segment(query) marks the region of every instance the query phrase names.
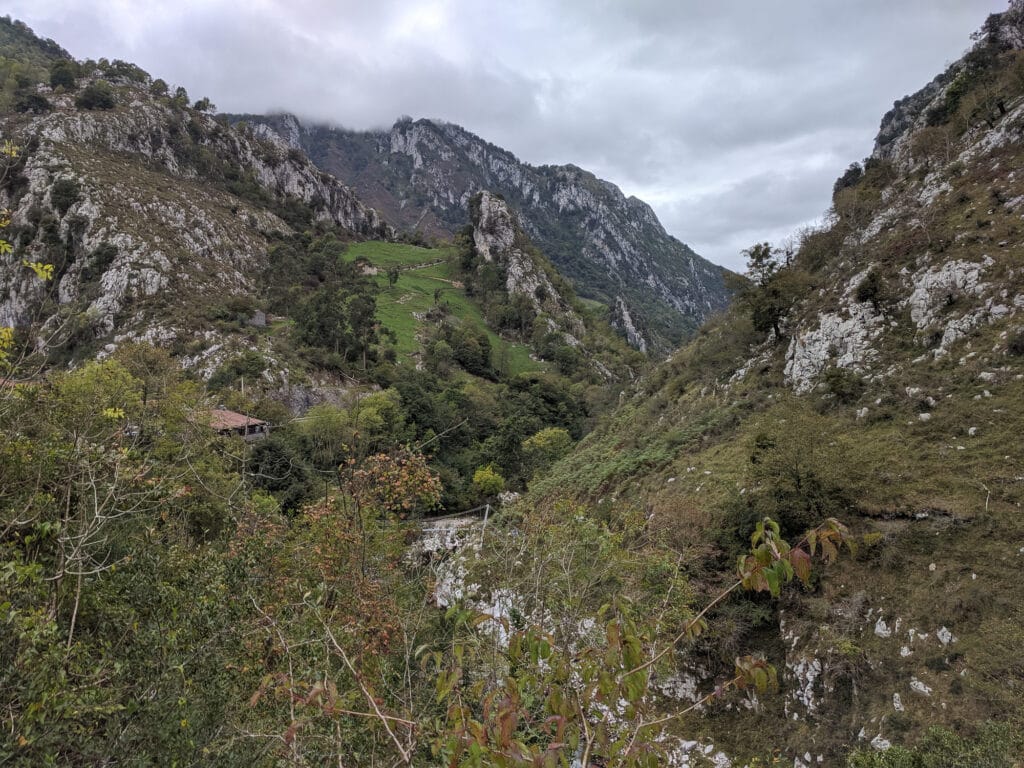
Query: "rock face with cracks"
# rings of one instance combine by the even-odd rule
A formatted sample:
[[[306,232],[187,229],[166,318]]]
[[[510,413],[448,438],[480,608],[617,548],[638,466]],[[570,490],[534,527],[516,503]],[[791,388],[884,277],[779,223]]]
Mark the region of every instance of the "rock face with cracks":
[[[975,328],[1014,317],[1024,305],[1024,296],[1007,290],[1004,283],[988,276],[999,269],[995,252],[961,256],[934,235],[953,214],[949,210],[966,192],[953,192],[962,169],[987,163],[992,174],[1000,174],[999,159],[991,159],[1001,150],[1011,150],[1018,141],[1024,118],[1024,100],[999,101],[985,120],[977,118],[955,147],[936,157],[921,150],[928,131],[954,97],[949,95],[968,81],[979,65],[968,54],[918,92],[897,102],[882,120],[871,161],[900,176],[900,184],[890,184],[883,192],[884,205],[847,236],[818,295],[799,303],[791,314],[785,378],[797,393],[811,391],[829,368],[845,369],[864,377],[889,375],[879,350],[890,337],[913,335],[933,359],[945,356],[956,343],[968,337]],[[882,272],[890,267],[885,243],[899,229],[916,233],[915,246],[897,274],[889,278],[887,301],[857,301],[857,288],[872,270]],[[1024,50],[1024,1],[1014,0],[1006,12],[990,18],[973,51],[996,50],[1005,53]],[[1019,216],[1024,210],[1024,198],[996,199],[996,207],[980,211],[974,227],[989,226],[988,216],[1001,211]],[[953,245],[963,248],[976,237],[962,231]],[[1012,249],[1016,244],[1010,239],[995,242],[997,249]]]
[[[485,191],[480,194],[478,207],[473,211],[473,246],[477,254],[487,262],[496,264],[504,271],[506,292],[511,296],[522,295],[530,301],[537,315],[548,314],[549,329],[556,330],[561,326],[567,342],[574,347],[581,343],[577,337],[583,333],[582,322],[569,305],[563,300],[536,258],[524,249],[523,238],[514,213],[503,199]]]
[[[548,334],[554,334],[566,345],[583,354],[589,365],[600,378],[610,380],[614,378],[613,372],[596,356],[588,355],[586,347],[587,325],[574,306],[572,298],[552,280],[553,269],[532,246],[521,228],[517,215],[504,199],[488,191],[478,194],[471,205],[472,247],[482,264],[494,264],[501,274],[505,293],[510,297],[524,297],[532,310],[534,328],[541,327]]]

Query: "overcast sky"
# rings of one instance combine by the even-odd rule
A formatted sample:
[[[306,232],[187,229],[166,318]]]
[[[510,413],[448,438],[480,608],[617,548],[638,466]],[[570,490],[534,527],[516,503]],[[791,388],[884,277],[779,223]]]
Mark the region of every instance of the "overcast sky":
[[[186,87],[193,98],[208,95],[223,112],[283,110],[350,128],[383,127],[402,114],[454,121],[533,164],[574,162],[652,204],[667,230],[716,263],[739,269],[742,249],[759,240],[779,242],[828,208],[832,183],[849,163],[868,155],[881,116],[897,98],[918,89],[964,52],[987,14],[1006,8],[1004,0],[415,0],[7,0],[4,10],[62,45],[78,58],[121,58],[135,62],[155,76]]]

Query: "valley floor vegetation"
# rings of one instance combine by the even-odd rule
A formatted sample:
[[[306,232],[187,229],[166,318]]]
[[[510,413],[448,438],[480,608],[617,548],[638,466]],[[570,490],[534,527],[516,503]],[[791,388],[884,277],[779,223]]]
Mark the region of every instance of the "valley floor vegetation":
[[[653,737],[675,718],[659,716],[652,681],[669,669],[684,644],[707,629],[672,548],[629,515],[597,521],[580,508],[562,507],[549,514],[509,513],[460,554],[416,555],[419,528],[407,522],[437,505],[443,487],[421,453],[377,442],[324,477],[321,495],[287,508],[264,486],[290,469],[267,461],[266,448],[215,435],[197,410],[198,391],[164,354],[147,347],[125,347],[113,358],[39,380],[5,386],[0,401],[0,577],[3,589],[0,659],[5,759],[15,764],[99,764],[113,759],[134,764],[330,764],[561,765],[574,755],[616,765],[657,765],[662,751]],[[829,523],[791,549],[775,526],[760,524],[732,587],[773,593],[794,576],[808,582],[814,548],[830,559],[847,536],[841,525]],[[724,686],[768,690],[775,672],[763,658],[741,658]]]

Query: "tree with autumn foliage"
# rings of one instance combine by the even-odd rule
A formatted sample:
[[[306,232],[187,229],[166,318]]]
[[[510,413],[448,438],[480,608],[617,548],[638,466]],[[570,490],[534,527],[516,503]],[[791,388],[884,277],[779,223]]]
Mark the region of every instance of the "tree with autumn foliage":
[[[346,478],[346,486],[359,509],[371,511],[382,517],[395,516],[403,518],[413,515],[420,515],[435,509],[440,502],[441,484],[436,474],[430,468],[424,455],[410,450],[375,454],[358,463],[352,458],[342,468]]]
[[[346,765],[411,764],[411,755],[423,756],[421,745],[424,725],[439,714],[430,678],[415,662],[415,649],[426,638],[439,637],[443,614],[428,605],[428,585],[415,561],[407,557],[407,529],[392,515],[359,515],[360,510],[346,494],[331,494],[288,520],[266,504],[252,507],[241,518],[229,546],[229,566],[242,576],[243,601],[250,609],[240,630],[241,653],[233,659],[241,685],[250,685],[246,699],[230,703],[226,719],[232,731],[270,761],[311,765]],[[211,753],[229,760],[237,754],[236,747],[225,740],[211,746]],[[360,477],[368,481],[387,462],[381,458]],[[392,465],[385,473],[401,472]]]

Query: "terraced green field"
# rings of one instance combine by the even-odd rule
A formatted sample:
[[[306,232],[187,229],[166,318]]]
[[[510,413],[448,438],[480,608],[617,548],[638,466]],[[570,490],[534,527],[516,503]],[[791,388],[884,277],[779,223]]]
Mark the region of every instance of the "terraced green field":
[[[382,324],[397,335],[397,353],[408,361],[421,350],[417,336],[422,324],[415,316],[427,312],[435,303],[446,304],[453,315],[484,330],[490,339],[492,348],[492,364],[500,371],[512,375],[532,370],[542,369],[544,365],[530,358],[530,350],[525,345],[507,342],[489,328],[480,310],[466,295],[449,260],[455,252],[452,248],[433,249],[403,244],[372,241],[353,244],[345,255],[351,259],[363,258],[381,270],[376,278],[382,290],[377,300],[377,316]],[[396,266],[401,270],[397,283],[389,288],[387,270]]]

